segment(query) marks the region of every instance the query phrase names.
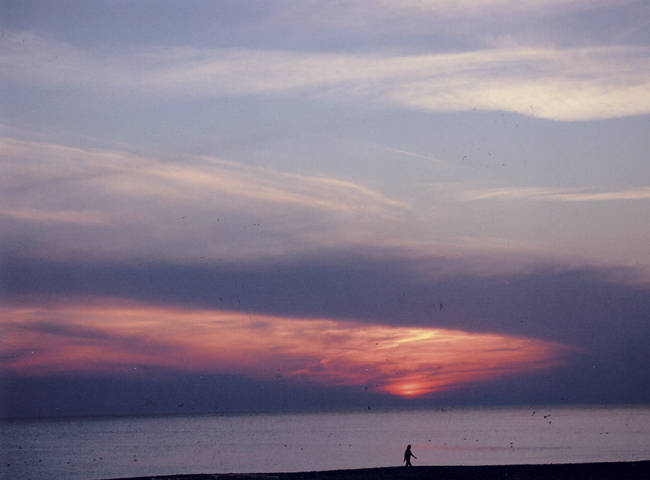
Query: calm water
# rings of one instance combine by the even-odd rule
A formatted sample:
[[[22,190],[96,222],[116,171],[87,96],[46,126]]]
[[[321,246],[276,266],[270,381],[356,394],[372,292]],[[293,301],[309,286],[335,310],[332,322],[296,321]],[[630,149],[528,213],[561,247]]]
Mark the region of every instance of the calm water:
[[[323,470],[401,465],[404,448],[409,442],[416,457],[415,465],[457,465],[535,463],[559,463],[642,460],[650,459],[650,407],[530,408],[453,409],[398,412],[201,416],[174,416],[32,420],[16,420],[1,423],[2,479],[98,479],[184,473],[266,472]]]

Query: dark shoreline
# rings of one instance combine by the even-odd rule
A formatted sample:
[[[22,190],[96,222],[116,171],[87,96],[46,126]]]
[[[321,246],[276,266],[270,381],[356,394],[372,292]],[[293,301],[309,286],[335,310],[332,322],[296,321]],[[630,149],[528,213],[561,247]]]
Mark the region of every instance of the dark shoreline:
[[[646,461],[569,464],[511,465],[485,466],[415,466],[411,468],[399,467],[388,467],[347,470],[279,473],[201,474],[137,477],[122,480],[270,480],[423,480],[435,479],[446,480],[570,480],[650,480],[650,460]]]

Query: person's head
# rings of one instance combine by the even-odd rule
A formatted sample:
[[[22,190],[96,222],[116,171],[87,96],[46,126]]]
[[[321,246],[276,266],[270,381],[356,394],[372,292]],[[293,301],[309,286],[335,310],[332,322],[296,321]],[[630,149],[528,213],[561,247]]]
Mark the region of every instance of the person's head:
[[[407,449],[410,449],[411,447],[410,443],[407,447]]]

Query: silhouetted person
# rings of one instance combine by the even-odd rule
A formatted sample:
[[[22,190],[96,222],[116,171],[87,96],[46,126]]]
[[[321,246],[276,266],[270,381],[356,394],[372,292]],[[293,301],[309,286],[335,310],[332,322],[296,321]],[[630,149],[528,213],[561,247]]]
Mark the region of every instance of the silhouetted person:
[[[412,466],[410,458],[412,457],[416,459],[418,458],[414,456],[411,451],[411,445],[408,445],[404,454],[404,460],[402,461],[406,462],[406,467],[410,467]]]

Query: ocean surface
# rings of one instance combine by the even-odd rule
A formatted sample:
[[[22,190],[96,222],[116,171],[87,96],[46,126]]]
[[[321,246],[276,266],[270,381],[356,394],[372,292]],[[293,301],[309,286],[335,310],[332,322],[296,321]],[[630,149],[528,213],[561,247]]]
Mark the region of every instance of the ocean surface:
[[[279,472],[344,469],[402,465],[402,455],[407,444],[412,444],[415,465],[471,465],[563,463],[650,460],[650,406],[635,407],[558,407],[456,408],[431,410],[342,413],[165,416],[10,420],[1,422],[1,477],[7,479],[57,479],[82,480],[189,473]]]

